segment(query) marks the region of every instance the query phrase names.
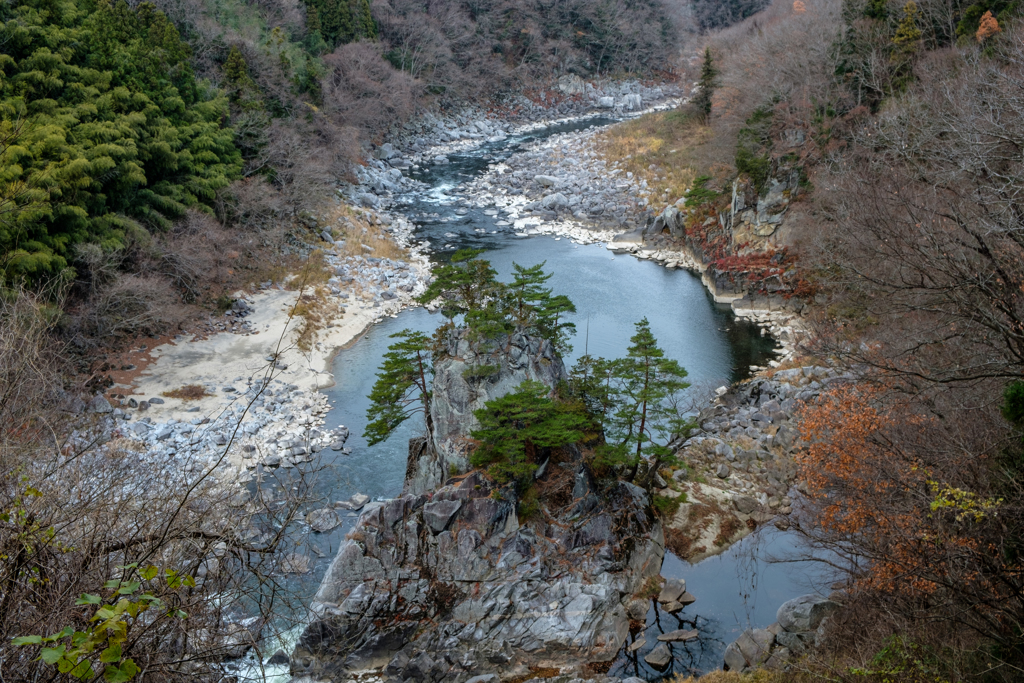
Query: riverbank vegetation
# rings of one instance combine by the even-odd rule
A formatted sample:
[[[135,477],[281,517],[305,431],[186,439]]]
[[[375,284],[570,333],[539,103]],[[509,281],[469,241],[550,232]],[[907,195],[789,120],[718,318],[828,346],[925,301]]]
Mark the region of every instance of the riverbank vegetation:
[[[657,166],[677,166],[700,178],[700,207],[687,206],[685,237],[702,249],[723,236],[731,254],[712,261],[715,268],[743,274],[757,257],[778,266],[781,252],[793,286],[766,290],[781,306],[792,295],[810,296],[818,305],[802,321],[814,334],[804,352],[855,373],[861,381],[829,390],[803,413],[805,512],[798,525],[814,552],[830,561],[845,596],[843,609],[829,620],[822,645],[795,667],[810,676],[841,680],[1016,680],[1024,664],[1021,545],[1024,502],[1019,473],[1022,299],[1024,289],[1019,214],[1022,141],[1020,91],[1024,76],[1024,43],[1018,7],[1012,4],[787,0],[706,39],[720,73],[703,137],[693,136],[697,111],[638,121],[608,133],[608,140],[653,130],[654,140],[605,150],[653,186],[663,174]],[[780,228],[768,240],[720,228],[735,202],[733,182],[751,189],[760,211],[789,202]],[[644,165],[625,158],[671,140],[674,156]],[[675,140],[690,134],[691,149],[675,148]],[[695,76],[703,60],[697,52],[691,63]]]
[[[166,0],[128,5],[122,1],[64,0],[55,4],[29,1],[0,4],[0,167],[0,286],[25,285],[67,303],[78,349],[122,343],[136,334],[166,333],[235,290],[272,277],[277,255],[298,243],[317,241],[323,215],[336,211],[335,187],[384,135],[394,133],[416,115],[432,109],[499,105],[507,95],[542,89],[559,75],[651,74],[646,65],[662,64],[674,41],[673,19],[659,0],[558,3],[544,7],[508,0],[474,5],[379,2],[240,3],[234,0]],[[136,311],[118,321],[117,310]],[[379,256],[384,244],[369,244]]]
[[[135,680],[141,672],[169,681],[218,680],[223,674],[219,663],[236,658],[302,610],[304,603],[283,580],[284,572],[305,570],[292,563],[304,534],[284,531],[316,500],[310,491],[317,467],[287,479],[287,485],[272,486],[269,479],[254,497],[216,479],[206,465],[185,453],[171,466],[153,462],[115,427],[101,425],[103,404],[94,406],[101,412],[81,412],[65,348],[56,345],[48,329],[56,312],[49,302],[25,292],[17,298],[0,297],[0,481],[0,653],[4,680]],[[221,457],[225,459],[235,437],[230,434]]]

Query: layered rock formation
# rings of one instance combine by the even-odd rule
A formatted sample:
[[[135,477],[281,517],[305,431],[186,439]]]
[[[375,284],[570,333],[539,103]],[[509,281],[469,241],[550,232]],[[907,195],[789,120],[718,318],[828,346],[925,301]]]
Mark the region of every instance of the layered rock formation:
[[[291,659],[292,674],[341,681],[350,671],[384,667],[388,676],[419,681],[460,680],[492,672],[507,673],[532,667],[611,661],[622,647],[630,625],[625,606],[647,578],[659,574],[664,553],[664,536],[645,490],[617,480],[600,489],[574,446],[563,448],[537,472],[546,510],[521,527],[512,491],[497,488],[479,471],[446,479],[451,466],[460,471],[468,467],[469,433],[478,425],[473,413],[488,401],[513,391],[526,379],[553,385],[566,377],[563,362],[548,341],[516,333],[484,348],[469,343],[466,333],[453,336],[447,355],[436,363],[431,412],[433,430],[427,439],[413,440],[404,496],[366,507],[326,573],[313,604],[314,619],[301,638]]]
[[[489,401],[512,392],[525,380],[537,381],[552,387],[567,377],[564,364],[548,340],[517,332],[483,348],[470,342],[466,333],[452,337],[445,357],[435,363],[434,392],[431,408],[432,434],[429,443],[423,440],[414,440],[410,447],[410,460],[403,493],[417,495],[433,490],[442,485],[452,472],[465,472],[468,468],[469,434],[480,425],[473,413]]]
[[[624,605],[648,577],[659,574],[664,551],[662,529],[651,511],[647,493],[632,485],[617,481],[610,490],[598,492],[584,465],[565,462],[552,468],[572,473],[570,499],[552,523],[518,524],[513,502],[502,500],[479,472],[451,482],[431,495],[409,495],[367,507],[338,553],[322,583],[312,608],[319,618],[303,634],[292,660],[292,673],[340,681],[348,671],[382,667],[393,677],[420,681],[457,680],[488,672],[508,673],[531,666],[550,666],[612,660],[627,636],[629,620]]]

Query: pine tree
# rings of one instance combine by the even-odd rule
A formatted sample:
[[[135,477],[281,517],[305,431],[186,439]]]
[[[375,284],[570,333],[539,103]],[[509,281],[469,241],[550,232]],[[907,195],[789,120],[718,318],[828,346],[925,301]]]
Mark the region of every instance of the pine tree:
[[[511,302],[509,307],[512,318],[517,326],[524,328],[534,325],[536,318],[538,307],[551,296],[552,290],[543,286],[551,278],[551,274],[544,274],[543,269],[546,262],[527,268],[513,262],[513,280],[508,286]]]
[[[311,6],[307,8],[306,23],[307,33],[321,32],[322,28],[319,15],[319,9],[315,6]]]
[[[435,267],[433,281],[417,301],[424,304],[440,299],[442,313],[452,324],[461,316],[468,326],[490,338],[497,332],[507,329],[501,307],[504,291],[503,285],[496,279],[497,274],[489,262],[477,258],[483,250],[463,249],[454,253],[449,263]]]
[[[543,272],[544,262],[540,264],[527,268],[513,262],[513,281],[506,287],[509,294],[508,312],[516,327],[549,340],[561,354],[571,349],[568,343],[568,335],[575,333],[575,324],[563,321],[566,313],[575,313],[576,307],[566,295],[553,295],[552,290],[543,286],[552,276]]]
[[[248,67],[243,55],[237,46],[231,45],[228,55],[223,68],[226,78],[232,83],[237,85],[246,82],[249,78],[248,71]]]
[[[567,295],[555,295],[547,298],[540,306],[536,327],[539,335],[551,341],[557,351],[564,354],[572,350],[567,338],[574,334],[576,329],[575,324],[564,319],[564,315],[577,312],[575,306]]]
[[[310,0],[309,7],[316,10],[319,23],[319,28],[323,38],[331,48],[352,41],[357,33],[350,0]],[[310,33],[314,29],[310,28]]]
[[[870,18],[881,20],[885,19],[888,15],[887,0],[868,0],[864,10],[864,15]]]
[[[515,482],[521,491],[537,468],[540,450],[559,447],[582,440],[589,422],[586,416],[564,407],[550,398],[550,388],[540,382],[525,381],[514,392],[487,402],[485,407],[474,412],[480,424],[479,429],[472,431],[472,437],[480,442],[469,459],[474,467],[487,467],[488,474],[499,484]]]
[[[370,4],[369,0],[359,0],[359,5],[355,15],[358,26],[358,36],[366,39],[373,40],[377,39],[377,28],[372,16]]]
[[[635,479],[641,463],[649,464],[648,474],[652,476],[663,463],[672,462],[672,452],[667,445],[675,435],[685,433],[692,425],[680,412],[681,394],[689,385],[684,379],[688,373],[674,360],[665,358],[645,318],[638,323],[626,357],[608,363],[605,369],[609,386],[609,403],[614,406],[605,416],[606,445],[601,449],[600,458],[607,465],[624,465],[629,468],[626,478],[629,482]]]
[[[712,110],[712,98],[717,85],[718,72],[710,49],[706,47],[697,90],[693,97],[692,103],[697,116],[701,121],[706,123],[710,117]]]
[[[920,29],[917,24],[918,9],[915,2],[911,1],[906,3],[903,9],[904,15],[898,26],[892,42],[896,47],[899,52],[906,54],[912,53],[916,51],[922,34]]]
[[[368,423],[363,435],[371,446],[386,440],[396,428],[417,412],[423,411],[425,432],[428,436],[431,430],[430,411],[431,387],[427,377],[433,374],[430,362],[430,338],[423,334],[406,329],[390,337],[399,340],[390,346],[379,369],[377,379],[369,397],[371,404],[367,413]]]

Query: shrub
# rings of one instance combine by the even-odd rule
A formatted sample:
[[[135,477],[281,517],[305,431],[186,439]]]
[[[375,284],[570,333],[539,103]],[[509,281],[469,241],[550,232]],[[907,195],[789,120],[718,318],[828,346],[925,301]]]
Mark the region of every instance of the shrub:
[[[653,495],[652,503],[657,513],[662,517],[666,519],[672,518],[678,510],[680,506],[685,500],[685,496],[674,497]]]
[[[178,399],[186,401],[194,400],[198,400],[210,395],[203,386],[194,384],[192,385],[186,385],[179,388],[163,392],[161,395],[165,397]]]
[[[637,592],[634,596],[639,599],[654,599],[659,595],[662,588],[662,581],[660,576],[650,576]]]
[[[539,499],[539,495],[536,486],[531,486],[521,497],[518,504],[518,514],[520,523],[524,523],[537,517],[541,511],[541,505]]]

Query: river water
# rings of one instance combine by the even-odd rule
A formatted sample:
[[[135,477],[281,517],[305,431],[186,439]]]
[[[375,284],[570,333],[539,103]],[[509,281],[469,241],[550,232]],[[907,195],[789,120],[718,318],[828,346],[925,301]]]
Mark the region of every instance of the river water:
[[[517,237],[495,212],[470,207],[458,190],[461,183],[478,176],[489,164],[509,157],[524,143],[550,135],[612,122],[604,118],[544,129],[449,157],[452,163],[411,173],[427,187],[401,198],[396,208],[416,223],[418,239],[430,240],[439,259],[459,247],[482,248],[502,279],[508,279],[513,262],[530,266],[545,261],[554,293],[568,295],[578,310],[572,318],[578,330],[565,361],[568,367],[584,352],[608,358],[624,356],[636,322],[646,317],[663,350],[687,369],[694,391],[705,392],[748,375],[750,364],[764,365],[771,356],[774,345],[755,325],[735,318],[727,306],[716,305],[697,276],[683,270],[668,270],[648,261],[611,253],[602,244],[582,245],[550,236]],[[720,668],[724,647],[749,626],[766,626],[774,620],[774,612],[783,601],[807,592],[808,568],[768,563],[769,556],[793,550],[795,537],[771,528],[752,535],[723,554],[692,566],[668,554],[662,576],[685,578],[698,601],[675,616],[662,614],[653,606],[648,617],[647,644],[632,655],[620,654],[610,674],[656,680],[675,671],[694,672]],[[384,320],[337,354],[334,366],[335,385],[325,391],[334,406],[327,417],[327,427],[348,426],[352,434],[347,444],[354,451],[349,456],[325,452],[330,470],[317,487],[331,500],[343,500],[360,491],[375,499],[399,496],[405,476],[408,438],[422,433],[422,422],[414,417],[401,426],[388,441],[369,448],[362,436],[369,394],[391,334],[406,328],[432,333],[441,317],[418,307]],[[668,671],[651,670],[641,659],[656,643],[656,634],[682,628],[679,620],[702,631],[699,640],[673,645],[675,660]],[[350,512],[342,526],[327,534],[313,536],[319,556],[299,590],[311,595],[356,516]],[[629,642],[644,636],[632,633]]]

